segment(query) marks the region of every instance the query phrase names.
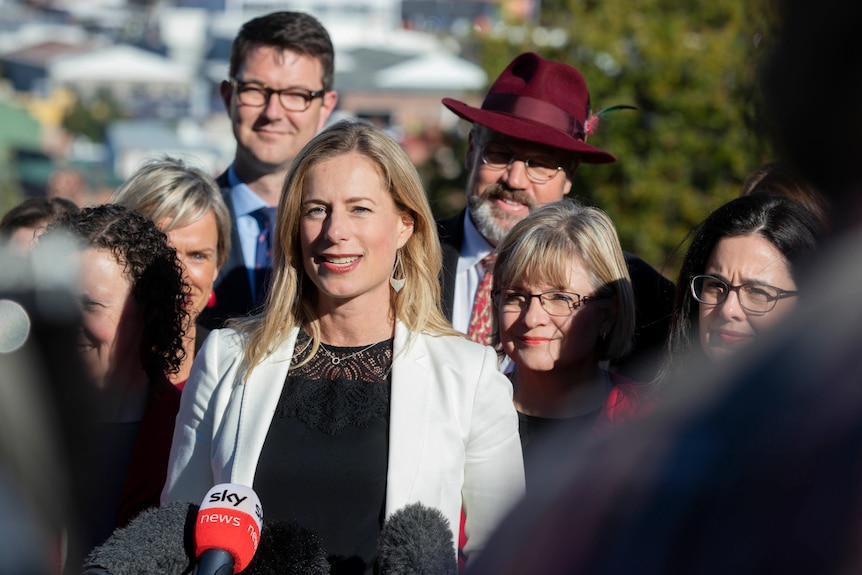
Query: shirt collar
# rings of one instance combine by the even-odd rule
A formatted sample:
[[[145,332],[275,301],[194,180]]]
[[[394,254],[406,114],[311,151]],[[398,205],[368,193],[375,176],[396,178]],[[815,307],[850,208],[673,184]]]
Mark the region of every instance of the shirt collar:
[[[467,209],[464,220],[464,239],[458,264],[458,272],[472,268],[478,264],[485,256],[494,251],[494,247],[485,239],[477,229],[471,218],[469,208]]]
[[[261,207],[266,207],[269,205],[265,202],[244,183],[240,180],[235,171],[232,163],[228,170],[228,181],[231,188],[231,197],[237,217],[248,215]]]

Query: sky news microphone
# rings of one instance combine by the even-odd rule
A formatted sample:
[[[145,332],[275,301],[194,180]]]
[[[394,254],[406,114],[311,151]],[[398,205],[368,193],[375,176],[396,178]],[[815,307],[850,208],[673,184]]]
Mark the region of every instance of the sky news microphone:
[[[260,542],[263,519],[262,507],[256,494],[250,487],[238,484],[224,483],[212,487],[201,504],[194,531],[195,555],[197,559],[194,575],[233,575],[244,570],[251,561]]]
[[[378,541],[378,566],[380,575],[455,575],[457,571],[457,563],[453,532],[446,517],[436,508],[424,506],[420,503],[412,503],[393,513],[385,522]]]

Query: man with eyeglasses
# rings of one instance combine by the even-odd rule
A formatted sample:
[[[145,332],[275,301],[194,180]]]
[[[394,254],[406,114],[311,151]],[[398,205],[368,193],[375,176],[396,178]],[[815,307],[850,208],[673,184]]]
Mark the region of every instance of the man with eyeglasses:
[[[275,211],[289,164],[297,154],[325,124],[337,103],[337,93],[333,90],[334,50],[328,33],[316,19],[304,13],[281,11],[254,18],[243,25],[232,45],[228,78],[221,83],[220,92],[231,121],[236,148],[233,164],[217,179],[232,216],[231,252],[215,283],[214,300],[202,316],[201,322],[208,328],[219,327],[230,317],[246,314],[263,301],[266,276],[271,264],[271,250],[275,224]]]
[[[494,250],[509,230],[535,207],[562,200],[572,190],[572,178],[581,163],[598,164],[617,161],[614,156],[586,143],[589,112],[589,96],[586,82],[578,70],[564,63],[549,61],[534,53],[523,53],[515,58],[494,82],[479,109],[447,97],[442,103],[458,116],[473,123],[469,138],[466,166],[469,172],[467,187],[467,208],[455,217],[438,222],[444,260],[441,278],[444,310],[456,329],[483,343],[490,344],[490,274],[493,270]],[[630,254],[626,255],[636,297],[637,321],[634,350],[624,363],[612,367],[633,379],[652,380],[666,333],[673,304],[674,285],[642,260]]]

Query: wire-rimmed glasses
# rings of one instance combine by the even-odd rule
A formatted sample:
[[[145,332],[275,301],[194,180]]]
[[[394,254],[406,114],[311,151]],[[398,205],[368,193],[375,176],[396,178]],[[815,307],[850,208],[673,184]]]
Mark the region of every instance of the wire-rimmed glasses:
[[[517,154],[507,147],[498,143],[493,142],[483,145],[481,153],[481,157],[483,164],[493,169],[500,170],[507,168],[515,161],[519,160],[524,162],[528,179],[536,183],[546,183],[553,179],[558,173],[564,169],[553,156],[540,154],[531,156]]]
[[[515,312],[520,313],[528,308],[533,298],[538,298],[542,307],[549,315],[558,316],[565,316],[570,315],[582,306],[594,301],[611,297],[607,295],[583,296],[576,293],[557,290],[534,294],[511,289],[495,289],[492,293],[496,306],[504,312]]]

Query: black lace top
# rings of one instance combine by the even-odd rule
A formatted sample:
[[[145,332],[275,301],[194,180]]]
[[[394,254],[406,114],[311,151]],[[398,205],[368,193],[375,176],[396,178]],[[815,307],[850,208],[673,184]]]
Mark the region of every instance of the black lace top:
[[[368,347],[351,348],[321,347],[309,362],[289,372],[258,463],[254,488],[263,504],[265,521],[274,519],[295,520],[320,535],[332,566],[332,574],[372,574],[377,543],[384,516],[388,456],[389,386],[393,348],[391,339]],[[310,348],[308,336],[300,332],[293,361],[294,365],[306,356]]]

